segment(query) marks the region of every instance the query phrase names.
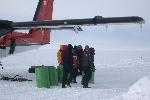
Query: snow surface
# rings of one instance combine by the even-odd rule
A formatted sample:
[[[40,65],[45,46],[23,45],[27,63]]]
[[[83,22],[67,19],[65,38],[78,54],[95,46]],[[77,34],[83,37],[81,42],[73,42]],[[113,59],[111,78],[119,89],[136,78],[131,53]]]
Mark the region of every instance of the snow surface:
[[[34,50],[18,54],[14,56],[9,56],[5,58],[1,59],[4,69],[0,69],[0,74],[4,74],[3,75],[12,77],[18,74],[26,78],[34,80],[31,82],[14,82],[4,81],[0,80],[0,100],[149,100],[150,96],[150,87],[149,89],[150,83],[150,51],[96,51],[95,62],[96,67],[95,78],[95,84],[91,84],[89,85],[93,88],[87,89],[83,89],[80,83],[81,79],[81,77],[77,78],[78,83],[76,84],[71,84],[72,88],[61,89],[61,85],[48,88],[49,89],[45,88],[40,89],[36,87],[35,76],[34,74],[31,74],[27,72],[27,71],[30,66],[37,65],[52,65],[57,66],[56,54],[57,50],[53,49],[52,48],[48,46],[44,46],[44,47]]]
[[[150,96],[150,86],[149,88],[150,84],[150,76],[145,76],[145,77],[136,82],[136,83],[129,88],[129,91],[121,96],[115,97],[110,100],[149,100]]]

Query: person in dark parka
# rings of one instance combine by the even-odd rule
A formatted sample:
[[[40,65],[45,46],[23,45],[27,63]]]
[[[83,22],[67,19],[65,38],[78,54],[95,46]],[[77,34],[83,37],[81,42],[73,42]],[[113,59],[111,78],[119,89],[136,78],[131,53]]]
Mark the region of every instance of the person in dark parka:
[[[91,78],[92,73],[91,66],[93,63],[92,62],[92,58],[89,50],[89,46],[87,45],[86,45],[84,50],[83,53],[81,61],[81,67],[83,68],[81,68],[84,74],[82,81],[83,88],[89,88],[91,87],[88,87],[88,83]]]
[[[77,54],[79,62],[79,72],[80,70],[79,75],[82,75],[82,69],[81,71],[82,66],[81,68],[82,65],[81,64],[82,60],[83,50],[81,45],[78,45],[77,48]]]
[[[74,46],[73,51],[73,73],[75,76],[72,81],[73,83],[77,83],[76,78],[79,74],[80,70],[79,69],[79,60],[77,52],[77,46]]]
[[[65,84],[66,86],[67,84],[70,88],[71,87],[70,84],[73,78],[74,78],[73,69],[73,55],[72,50],[73,48],[71,44],[68,44],[68,46],[67,50],[63,52],[62,56],[63,64],[63,75],[62,84],[62,88],[66,88]]]

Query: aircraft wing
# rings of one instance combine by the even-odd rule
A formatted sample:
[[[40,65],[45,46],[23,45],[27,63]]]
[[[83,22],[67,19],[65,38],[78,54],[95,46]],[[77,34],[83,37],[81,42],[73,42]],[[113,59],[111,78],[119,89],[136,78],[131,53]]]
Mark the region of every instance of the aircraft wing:
[[[87,26],[103,24],[110,24],[127,23],[136,23],[140,24],[144,23],[144,19],[140,17],[136,16],[126,17],[109,17],[105,18],[101,16],[95,16],[94,18],[78,19],[73,19],[59,20],[43,21],[37,21],[21,22],[15,22],[4,20],[0,20],[0,36],[2,36],[6,34],[15,31],[13,30],[24,29],[43,29],[60,30],[67,30],[82,31],[81,27],[79,26]]]

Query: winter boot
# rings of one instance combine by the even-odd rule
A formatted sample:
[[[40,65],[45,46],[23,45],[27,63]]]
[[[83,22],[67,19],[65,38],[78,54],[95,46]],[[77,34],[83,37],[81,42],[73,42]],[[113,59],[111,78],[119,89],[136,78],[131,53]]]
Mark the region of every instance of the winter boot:
[[[84,86],[82,87],[85,88],[90,88],[92,87]]]
[[[66,88],[66,86],[62,85],[62,88]]]
[[[71,87],[70,83],[65,84],[69,87]]]

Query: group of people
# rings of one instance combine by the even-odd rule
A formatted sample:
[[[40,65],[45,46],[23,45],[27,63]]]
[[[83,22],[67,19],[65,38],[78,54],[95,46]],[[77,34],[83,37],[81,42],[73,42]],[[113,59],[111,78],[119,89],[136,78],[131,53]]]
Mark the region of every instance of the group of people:
[[[57,56],[61,51],[61,56],[58,60],[59,63],[63,65],[63,71],[62,84],[62,88],[66,88],[66,85],[70,87],[72,86],[69,84],[73,81],[75,84],[76,82],[76,78],[79,74],[80,75],[84,74],[81,82],[83,86],[83,88],[91,88],[88,85],[89,80],[91,79],[92,71],[95,71],[94,60],[95,51],[94,48],[91,47],[91,49],[87,44],[84,49],[83,49],[81,45],[75,46],[74,47],[70,44],[68,44],[66,49],[65,50],[61,50],[61,49],[58,51]]]

